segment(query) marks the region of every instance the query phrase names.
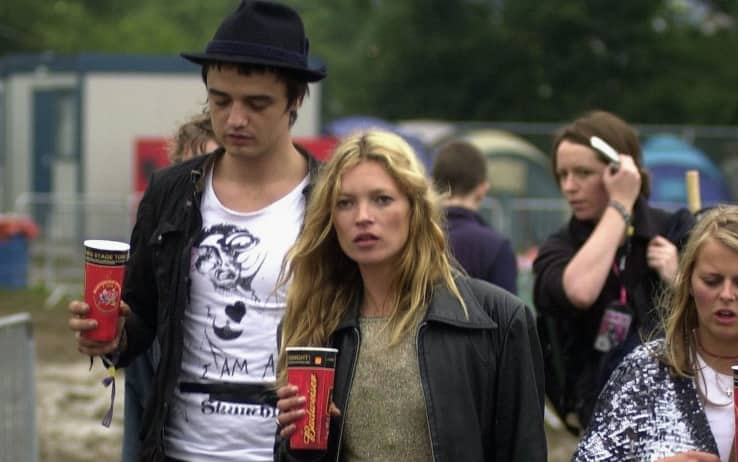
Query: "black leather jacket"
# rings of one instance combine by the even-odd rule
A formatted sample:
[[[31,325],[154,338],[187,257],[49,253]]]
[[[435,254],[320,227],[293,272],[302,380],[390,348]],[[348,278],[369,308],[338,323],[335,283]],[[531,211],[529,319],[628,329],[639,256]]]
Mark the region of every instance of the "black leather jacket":
[[[150,346],[154,338],[158,338],[161,348],[161,358],[156,375],[153,395],[146,408],[143,418],[141,461],[164,461],[162,434],[169,408],[169,398],[173,395],[181,366],[183,342],[182,323],[186,306],[189,302],[189,270],[192,246],[201,230],[202,222],[200,207],[205,175],[224,151],[219,149],[212,153],[183,162],[154,173],[139,206],[136,221],[131,238],[131,255],[126,268],[123,297],[133,313],[126,321],[125,332],[127,347],[119,353],[118,366],[124,366]],[[319,165],[308,153],[297,147],[307,159],[311,183],[304,191],[308,194]]]
[[[470,316],[466,320],[460,304],[445,287],[438,288],[421,323],[416,338],[422,386],[426,404],[429,430],[434,461],[464,461],[535,462],[548,460],[543,418],[544,398],[542,355],[531,310],[521,301],[504,290],[480,280],[459,277],[457,283]],[[361,337],[358,325],[358,308],[354,305],[333,334],[331,345],[339,349],[334,389],[334,400],[339,409],[345,410],[349,399]],[[339,461],[344,421],[340,416],[331,419],[328,451],[317,459],[323,461]],[[304,456],[287,448],[287,441],[280,441],[276,461],[304,460]]]

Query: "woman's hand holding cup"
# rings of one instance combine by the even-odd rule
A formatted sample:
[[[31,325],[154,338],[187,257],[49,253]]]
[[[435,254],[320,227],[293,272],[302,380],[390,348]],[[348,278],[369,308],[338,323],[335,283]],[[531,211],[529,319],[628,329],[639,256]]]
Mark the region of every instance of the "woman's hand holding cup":
[[[298,387],[290,384],[280,387],[277,391],[277,398],[278,396],[277,406],[279,413],[276,419],[280,434],[283,439],[289,439],[291,435],[295,432],[296,428],[295,422],[305,415],[305,411],[304,406],[307,399],[303,396],[298,395]]]
[[[279,413],[276,420],[279,431],[280,437],[284,439],[289,439],[296,430],[296,422],[306,414],[305,408],[306,398],[298,394],[299,390],[297,386],[290,384],[280,387],[277,391],[277,398],[278,396],[277,406]],[[335,403],[331,402],[329,410],[330,415],[334,417],[340,416],[341,414]]]

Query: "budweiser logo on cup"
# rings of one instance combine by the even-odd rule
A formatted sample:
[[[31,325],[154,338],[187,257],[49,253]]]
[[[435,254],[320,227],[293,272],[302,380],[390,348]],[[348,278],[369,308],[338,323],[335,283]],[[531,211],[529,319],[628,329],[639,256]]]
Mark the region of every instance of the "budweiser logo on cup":
[[[116,334],[118,321],[125,265],[129,255],[129,244],[121,242],[104,240],[85,240],[84,298],[90,309],[87,317],[95,320],[99,323],[96,329],[84,332],[83,336],[88,339],[107,342],[114,339]]]
[[[336,358],[338,350],[331,348],[303,347],[287,347],[286,352],[287,356],[288,382],[298,387],[298,394],[306,397],[305,414],[296,424],[297,429],[290,439],[290,449],[315,450],[325,450],[327,446],[330,420],[329,410],[332,399]]]

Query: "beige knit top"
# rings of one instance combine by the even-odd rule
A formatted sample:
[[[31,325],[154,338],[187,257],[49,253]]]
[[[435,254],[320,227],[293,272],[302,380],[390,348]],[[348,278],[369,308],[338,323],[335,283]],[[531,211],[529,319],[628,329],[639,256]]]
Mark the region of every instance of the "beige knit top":
[[[389,330],[386,326],[387,317],[362,317],[359,321],[362,341],[359,350],[355,374],[344,416],[345,424],[341,461],[345,462],[376,461],[428,462],[432,459],[425,403],[420,379],[415,335],[406,335],[399,344],[389,348]]]

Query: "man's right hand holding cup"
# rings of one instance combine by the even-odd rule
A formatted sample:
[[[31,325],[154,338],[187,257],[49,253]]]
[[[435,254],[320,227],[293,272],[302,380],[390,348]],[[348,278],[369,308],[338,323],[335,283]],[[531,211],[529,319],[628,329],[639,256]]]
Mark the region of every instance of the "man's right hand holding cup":
[[[130,312],[129,306],[123,301],[120,302],[120,316],[118,320],[118,325],[115,337],[111,340],[105,342],[89,339],[85,337],[84,333],[94,331],[98,326],[98,321],[88,317],[89,309],[89,305],[83,301],[75,300],[69,304],[68,309],[71,315],[68,321],[69,328],[74,331],[77,341],[77,348],[80,353],[90,356],[99,356],[113,353],[120,350],[125,349],[125,341],[121,342],[123,335],[125,320]]]

